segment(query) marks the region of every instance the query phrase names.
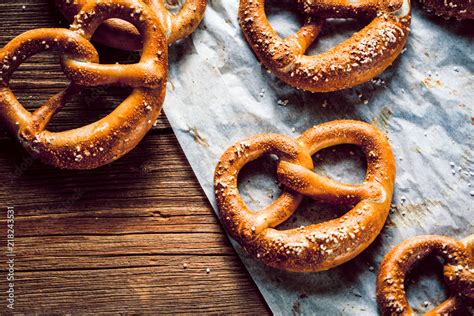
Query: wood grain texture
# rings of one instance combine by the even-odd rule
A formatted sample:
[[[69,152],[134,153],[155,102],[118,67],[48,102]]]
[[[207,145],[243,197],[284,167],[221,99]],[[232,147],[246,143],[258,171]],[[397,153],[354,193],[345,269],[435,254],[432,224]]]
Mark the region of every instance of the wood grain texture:
[[[6,206],[15,207],[15,311],[21,313],[51,314],[56,313],[91,314],[100,313],[239,313],[268,314],[268,309],[242,264],[231,247],[178,144],[164,115],[162,115],[153,129],[136,149],[119,161],[99,169],[90,171],[66,171],[53,169],[29,157],[16,142],[0,127],[0,206],[2,213],[0,234],[1,254],[6,252]],[[13,76],[12,86],[18,98],[29,109],[35,109],[50,96],[64,88],[67,83],[54,53],[43,53],[29,59]],[[15,36],[32,28],[66,26],[49,0],[31,0],[27,1],[3,0],[0,4],[0,46],[4,45]],[[83,91],[53,119],[50,129],[55,130],[70,129],[93,121],[110,112],[128,93],[121,89],[107,87]],[[138,55],[99,47],[102,62],[132,62]],[[1,291],[0,314],[5,313],[6,265],[2,257],[0,283]]]

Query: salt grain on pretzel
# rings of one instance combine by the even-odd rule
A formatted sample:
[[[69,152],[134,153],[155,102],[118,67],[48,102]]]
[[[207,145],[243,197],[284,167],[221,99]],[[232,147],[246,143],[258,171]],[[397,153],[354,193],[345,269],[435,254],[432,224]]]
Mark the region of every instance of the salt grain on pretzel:
[[[420,0],[426,10],[433,13],[438,16],[441,16],[447,19],[452,18],[459,20],[470,19],[474,19],[474,1],[470,0]]]
[[[275,134],[261,134],[236,143],[223,154],[215,170],[214,187],[221,221],[232,237],[240,243],[249,253],[262,262],[273,267],[290,271],[306,272],[326,270],[339,265],[355,257],[372,243],[381,230],[388,215],[395,178],[395,161],[386,137],[372,125],[356,121],[335,121],[310,128],[296,140],[286,136]],[[240,196],[237,186],[238,172],[249,162],[265,154],[275,154],[281,159],[277,171],[279,180],[285,187],[283,194],[270,205],[262,210],[255,212],[249,209]],[[353,144],[361,147],[365,154],[368,162],[367,172],[364,184],[350,186],[313,173],[312,155],[325,148],[340,144]],[[340,218],[317,224],[286,230],[275,229],[295,212],[302,200],[303,195],[330,203],[355,205],[353,209]]]
[[[402,242],[393,248],[385,257],[381,265],[377,280],[377,300],[383,315],[415,315],[406,298],[405,282],[406,276],[412,267],[429,255],[434,254],[444,259],[444,272],[445,280],[451,292],[451,297],[441,304],[430,311],[425,315],[471,315],[474,310],[474,234],[461,241],[457,241],[449,237],[432,235],[425,236],[418,236]]]
[[[157,15],[165,31],[166,37],[169,44],[173,43],[180,39],[184,38],[191,34],[198,26],[203,17],[207,2],[207,0],[186,0],[182,7],[177,14],[172,14],[167,8],[163,0],[143,0],[146,6]],[[110,19],[100,26],[94,37],[95,40],[111,47],[127,50],[140,50],[143,45],[140,33],[134,25],[123,20],[117,19]],[[56,4],[60,10],[69,21],[73,21],[75,16],[87,2],[89,0],[55,0]]]
[[[270,24],[265,13],[265,0],[240,0],[239,19],[241,27],[246,38],[261,63],[283,81],[297,88],[313,92],[326,92],[344,89],[366,82],[378,75],[390,65],[400,53],[404,46],[408,36],[410,20],[410,0],[365,0],[347,1],[323,0],[295,0],[301,12],[305,16],[306,22],[297,33],[285,39],[281,39],[276,33]],[[325,18],[332,17],[345,18],[366,17],[373,18],[370,24],[347,40],[326,52],[313,56],[304,55],[306,51],[319,34],[323,23],[321,17]]]
[[[7,127],[30,153],[44,162],[60,168],[77,169],[86,169],[95,168],[116,160],[134,148],[152,126],[160,113],[166,90],[167,72],[167,43],[160,23],[148,7],[136,0],[90,1],[85,4],[70,29],[38,29],[27,32],[14,39],[0,50],[0,115]],[[12,74],[28,57],[49,49],[55,49],[61,54],[64,73],[72,82],[64,91],[52,97],[33,113],[28,112],[18,101],[9,86]],[[106,84],[132,87],[134,91],[113,112],[96,122],[76,129],[59,132],[51,132],[45,129],[51,119],[65,104],[71,96],[79,91],[81,86],[97,86]],[[98,64],[98,53],[89,41],[98,26],[108,18],[120,18],[134,24],[143,34],[144,46],[140,62],[136,64],[122,65],[106,65]]]

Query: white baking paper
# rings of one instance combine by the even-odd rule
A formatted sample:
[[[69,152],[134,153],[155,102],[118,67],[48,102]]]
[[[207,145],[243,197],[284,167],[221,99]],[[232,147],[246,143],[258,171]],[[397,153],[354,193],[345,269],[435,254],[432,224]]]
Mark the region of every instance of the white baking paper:
[[[376,80],[348,90],[325,94],[313,94],[291,88],[270,74],[259,64],[243,37],[237,19],[238,1],[210,0],[203,22],[192,36],[172,46],[170,53],[170,83],[165,105],[166,114],[189,161],[212,206],[216,207],[213,191],[213,172],[220,155],[236,141],[263,132],[281,133],[295,137],[313,125],[337,119],[355,119],[373,123],[388,134],[397,162],[397,177],[392,210],[384,230],[372,245],[357,258],[339,267],[320,273],[289,273],[264,266],[246,255],[234,242],[236,249],[274,314],[373,315],[378,313],[375,297],[375,279],[381,259],[395,244],[412,236],[423,234],[445,234],[459,239],[474,232],[473,196],[474,192],[473,137],[474,71],[474,23],[446,21],[424,13],[417,2],[413,4],[413,19],[406,51]],[[255,209],[261,208],[278,195],[279,190],[275,183],[275,162],[265,159],[242,171],[240,187],[245,200]],[[342,146],[322,153],[317,160],[317,171],[346,182],[357,182],[364,178],[364,159],[355,148]],[[421,275],[408,290],[410,301],[415,311],[425,312],[441,301],[447,293],[442,285],[441,266],[434,261],[420,269]],[[312,52],[323,51],[342,41],[365,25],[358,20],[330,20],[317,44],[313,45]],[[294,227],[333,216],[339,213],[306,201],[285,227]],[[284,35],[290,35],[298,29],[297,16],[280,6],[268,5],[270,22]]]

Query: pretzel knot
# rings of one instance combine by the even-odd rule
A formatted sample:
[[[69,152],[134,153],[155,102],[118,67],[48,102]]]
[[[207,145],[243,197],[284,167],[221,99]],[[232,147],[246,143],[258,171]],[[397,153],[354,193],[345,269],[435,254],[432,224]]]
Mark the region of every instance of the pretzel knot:
[[[474,309],[474,234],[460,241],[445,236],[427,235],[416,237],[403,241],[392,249],[383,260],[377,279],[377,299],[383,315],[415,315],[410,307],[406,296],[404,284],[408,271],[416,264],[430,254],[434,254],[444,259],[444,274],[445,280],[451,292],[451,297],[425,315],[470,315]],[[470,313],[467,308],[471,308]]]
[[[273,134],[261,134],[236,143],[223,154],[216,168],[214,183],[216,197],[222,223],[233,237],[251,254],[264,263],[273,267],[291,271],[306,272],[326,270],[341,264],[355,257],[366,248],[374,240],[381,230],[388,215],[395,177],[395,161],[388,142],[384,135],[373,126],[363,122],[342,120],[326,123],[309,129],[296,140],[283,135]],[[240,196],[237,186],[238,173],[244,165],[265,154],[275,154],[281,159],[277,169],[278,178],[285,188],[281,196],[270,205],[259,211],[255,212],[249,209]],[[341,183],[314,173],[311,156],[322,149],[341,144],[357,144],[365,153],[368,163],[366,177],[363,184],[353,185]],[[296,211],[304,195],[317,200],[341,204],[355,204],[354,208],[340,218],[295,229],[281,230],[274,229],[286,220]]]
[[[389,66],[400,53],[407,40],[411,16],[410,11],[410,0],[363,0],[347,1],[325,0],[295,0],[300,12],[304,15],[306,21],[297,33],[282,40],[276,33],[270,24],[265,13],[265,0],[240,0],[239,17],[241,27],[248,42],[262,64],[283,81],[297,88],[313,92],[326,92],[344,89],[366,82],[379,74]],[[373,19],[365,28],[355,34],[349,39],[326,52],[312,56],[305,55],[306,51],[317,37],[322,27],[323,22],[322,18],[344,18],[368,17]]]
[[[0,116],[9,128],[32,155],[56,167],[72,169],[90,169],[106,164],[119,158],[136,146],[152,126],[160,113],[166,90],[167,70],[167,44],[160,23],[148,7],[138,0],[90,1],[85,4],[81,13],[77,15],[70,29],[38,29],[26,32],[11,41],[0,52],[1,83],[0,88]],[[35,54],[48,49],[57,49],[62,57],[62,64],[65,74],[72,82],[64,91],[52,97],[33,113],[28,112],[18,101],[9,87],[10,77],[23,61]],[[80,90],[82,86],[98,86],[100,85],[115,85],[132,87],[134,91],[113,112],[96,122],[76,129],[59,132],[51,132],[45,129],[51,119],[65,104],[69,98]],[[139,63],[127,65],[108,65],[98,64],[99,58],[97,52],[89,40],[98,26],[108,18],[120,18],[134,24],[143,34],[144,42],[144,49]]]
[[[178,4],[178,0],[143,0],[149,10],[156,14],[161,22],[164,29],[168,43],[171,44],[189,35],[197,28],[203,17],[206,8],[207,0],[185,0],[185,2],[177,14],[170,13],[170,9]],[[100,26],[95,35],[94,39],[103,44],[116,48],[127,50],[140,50],[143,45],[140,33],[134,25],[123,20],[117,19],[111,19]],[[69,21],[73,21],[76,14],[78,14],[89,0],[55,0],[57,6],[62,13]]]

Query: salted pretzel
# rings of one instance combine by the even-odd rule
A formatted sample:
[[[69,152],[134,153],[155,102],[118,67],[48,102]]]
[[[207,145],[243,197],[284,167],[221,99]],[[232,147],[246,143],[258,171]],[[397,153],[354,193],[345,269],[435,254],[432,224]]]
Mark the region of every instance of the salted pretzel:
[[[451,297],[441,304],[430,311],[425,315],[470,315],[474,310],[474,234],[460,241],[445,236],[427,235],[415,237],[404,241],[393,248],[385,257],[379,270],[377,281],[377,299],[383,315],[415,315],[410,307],[406,296],[404,283],[407,275],[411,268],[430,254],[434,254],[444,259],[444,272],[445,280],[451,292]]]
[[[207,2],[207,0],[186,0],[182,7],[176,15],[171,13],[166,6],[177,6],[177,0],[143,0],[149,8],[157,15],[163,26],[168,43],[171,44],[191,34],[197,28],[203,17]],[[127,50],[140,50],[143,45],[140,33],[131,23],[118,19],[111,19],[99,27],[93,39],[111,47]],[[82,7],[86,4],[88,0],[55,0],[57,6],[62,13],[69,21],[73,21],[76,14],[80,12]]]
[[[315,126],[302,134],[297,140],[283,135],[275,134],[262,134],[237,142],[222,155],[215,171],[214,188],[221,221],[232,237],[252,255],[260,261],[272,267],[295,272],[310,272],[330,269],[352,259],[369,246],[380,232],[388,215],[395,178],[395,161],[388,141],[384,135],[370,124],[357,121],[341,120]],[[267,154],[273,154],[279,156],[280,160],[277,170],[278,179],[285,188],[281,196],[270,205],[259,211],[252,211],[241,198],[237,186],[237,178],[240,170],[249,162]],[[325,148],[340,144],[353,144],[361,147],[365,154],[368,162],[366,177],[363,184],[357,185],[344,184],[314,173],[312,155]],[[313,199],[337,204],[356,205],[342,217],[325,222],[289,230],[279,230],[275,228],[286,221],[296,210],[302,201],[303,195]]]
[[[420,0],[425,9],[429,12],[433,12],[436,16],[441,16],[447,19],[452,18],[459,20],[470,19],[474,19],[474,1],[470,0]]]
[[[399,55],[407,40],[411,16],[410,11],[410,0],[361,0],[347,1],[325,0],[294,0],[306,21],[297,33],[283,40],[276,33],[270,24],[265,13],[265,0],[240,0],[239,15],[240,24],[246,39],[262,64],[284,82],[297,88],[313,92],[326,92],[344,89],[366,82],[384,71],[395,59]],[[374,19],[365,28],[355,34],[350,38],[326,52],[312,56],[304,55],[308,48],[318,36],[323,23],[322,18],[349,18],[366,17]]]
[[[13,40],[0,50],[0,115],[9,130],[16,135],[24,147],[34,156],[49,164],[60,168],[77,169],[90,169],[109,163],[119,158],[136,146],[152,126],[160,113],[166,90],[167,72],[167,43],[160,22],[147,6],[138,0],[91,1],[86,3],[69,30],[65,29],[37,29],[24,33]],[[33,113],[28,112],[16,98],[9,86],[10,79],[14,71],[30,56],[49,49],[56,49],[62,56],[62,64],[65,74],[72,82],[64,91],[52,97]],[[76,129],[59,132],[51,132],[46,129],[48,122],[65,104],[70,96],[79,91],[82,86],[98,86],[100,85],[115,85],[132,87],[134,91],[113,112],[96,122]],[[143,33],[144,47],[139,63],[127,65],[108,65],[98,64],[99,58],[97,52],[89,40],[99,25],[108,18],[118,18],[126,20],[135,25]]]

